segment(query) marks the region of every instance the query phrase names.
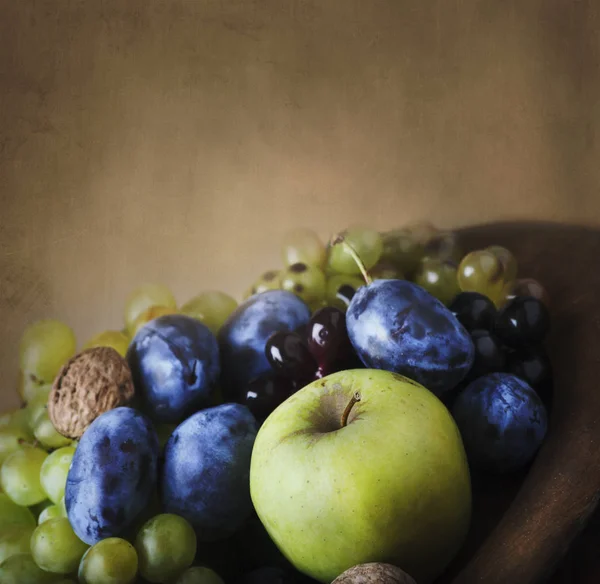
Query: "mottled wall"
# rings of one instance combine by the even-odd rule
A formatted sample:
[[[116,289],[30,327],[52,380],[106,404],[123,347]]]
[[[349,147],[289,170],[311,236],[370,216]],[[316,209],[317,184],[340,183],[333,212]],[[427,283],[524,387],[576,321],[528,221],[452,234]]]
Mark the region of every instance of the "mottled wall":
[[[277,264],[279,236],[293,225],[312,225],[325,235],[358,220],[382,228],[424,217],[447,226],[505,218],[540,218],[600,223],[599,163],[600,91],[600,6],[596,1],[398,0],[199,0],[195,1],[87,0],[0,0],[0,257],[1,391],[12,393],[16,371],[16,344],[22,328],[29,320],[50,315],[68,320],[82,338],[104,328],[120,327],[122,304],[128,290],[142,280],[171,283],[180,300],[207,287],[240,293],[259,271]]]

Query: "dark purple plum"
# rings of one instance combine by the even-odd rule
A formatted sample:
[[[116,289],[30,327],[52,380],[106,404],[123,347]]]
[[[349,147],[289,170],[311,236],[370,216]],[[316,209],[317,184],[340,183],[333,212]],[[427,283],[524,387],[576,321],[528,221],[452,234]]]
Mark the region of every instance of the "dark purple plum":
[[[127,407],[120,407],[102,414],[90,425],[81,438],[72,461],[66,482],[65,503],[69,521],[78,537],[91,546],[105,538],[119,536],[133,523],[141,512],[150,504],[157,481],[158,438],[150,420],[138,411]]]
[[[258,428],[256,420],[247,407],[239,404],[222,404],[196,413],[179,425],[172,434],[165,447],[163,468],[161,474],[162,500],[165,511],[182,516],[193,525],[200,541],[214,541],[228,537],[237,531],[251,515],[253,509],[250,495],[249,478],[251,454]]]
[[[251,297],[233,312],[220,330],[218,336],[221,358],[221,386],[225,399],[229,401],[237,401],[240,394],[251,381],[272,369],[265,352],[267,341],[272,334],[279,331],[293,331],[307,323],[310,317],[310,311],[307,305],[291,292],[280,290],[270,290]]]
[[[134,337],[127,353],[127,360],[132,371],[135,388],[140,398],[142,409],[154,420],[165,423],[178,423],[194,412],[211,404],[211,397],[218,381],[220,369],[218,344],[214,335],[205,325],[196,319],[183,315],[166,315],[153,320],[142,327]]]
[[[474,361],[474,346],[469,334],[456,318],[442,303],[416,284],[401,280],[378,280],[358,289],[349,306],[346,316],[346,324],[349,337],[359,357],[367,367],[399,373],[416,381],[439,396],[455,387],[468,373]]]
[[[536,392],[520,378],[506,373],[491,373],[470,383],[456,399],[451,410],[460,431],[470,463],[478,469],[490,472],[504,473],[518,470],[530,462],[539,448],[546,434],[547,428],[547,414],[546,409]]]

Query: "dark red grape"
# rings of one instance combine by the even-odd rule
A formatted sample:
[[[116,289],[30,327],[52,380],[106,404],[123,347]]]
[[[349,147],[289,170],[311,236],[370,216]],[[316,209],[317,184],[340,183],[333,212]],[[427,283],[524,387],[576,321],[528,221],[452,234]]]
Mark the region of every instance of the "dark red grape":
[[[538,393],[543,400],[547,401],[550,399],[552,391],[552,372],[550,360],[546,352],[542,346],[528,347],[515,351],[509,355],[507,364],[506,371],[512,373],[526,382]]]
[[[492,327],[497,311],[492,301],[484,295],[477,292],[462,292],[456,296],[448,308],[468,331],[479,330],[479,329],[488,330]]]
[[[262,421],[268,417],[270,413],[296,391],[297,385],[294,381],[284,376],[269,372],[251,381],[247,386],[237,401],[242,404],[247,406],[258,421]]]
[[[317,311],[311,318],[308,325],[308,348],[316,360],[319,366],[319,375],[323,376],[338,370],[346,368],[345,364],[353,362],[352,358],[356,356],[348,337],[344,312],[334,307],[327,306]]]
[[[475,349],[475,358],[474,363],[468,375],[468,379],[474,379],[490,373],[502,372],[505,369],[507,353],[506,348],[498,338],[488,331],[484,330],[476,330],[471,332],[471,336]]]
[[[494,331],[507,345],[516,348],[538,344],[543,340],[549,330],[550,318],[548,310],[544,303],[533,297],[516,297],[506,304],[496,317]]]
[[[266,356],[274,370],[289,378],[301,383],[306,383],[314,379],[317,371],[317,364],[306,343],[298,334],[291,332],[279,331],[271,335],[267,341],[265,349]]]

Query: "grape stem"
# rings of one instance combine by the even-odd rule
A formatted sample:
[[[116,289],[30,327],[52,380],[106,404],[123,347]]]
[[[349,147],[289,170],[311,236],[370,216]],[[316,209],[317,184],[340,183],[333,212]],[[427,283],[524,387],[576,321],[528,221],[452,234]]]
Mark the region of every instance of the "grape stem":
[[[361,401],[361,395],[357,390],[353,395],[350,401],[347,405],[342,415],[341,420],[341,427],[346,427],[347,423],[350,412],[355,404]]]
[[[368,273],[364,264],[360,257],[356,251],[353,247],[345,238],[342,234],[335,235],[331,241],[332,246],[341,244],[349,255],[351,256],[356,263],[367,285],[371,284],[372,280]]]

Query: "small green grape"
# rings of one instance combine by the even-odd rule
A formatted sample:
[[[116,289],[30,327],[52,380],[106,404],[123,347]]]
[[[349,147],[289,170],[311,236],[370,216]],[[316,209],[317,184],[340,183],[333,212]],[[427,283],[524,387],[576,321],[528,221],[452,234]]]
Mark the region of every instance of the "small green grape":
[[[5,493],[0,493],[0,531],[14,525],[23,525],[27,527],[35,527],[36,522],[33,514],[27,507],[21,506],[12,501]]]
[[[283,260],[285,266],[290,266],[297,263],[301,263],[321,269],[323,268],[326,260],[326,249],[319,237],[312,229],[296,229],[287,233],[283,241]]]
[[[71,446],[67,446],[54,451],[48,455],[41,468],[40,478],[42,487],[50,500],[57,505],[64,496],[67,477],[72,460],[76,450]]]
[[[160,448],[163,449],[167,442],[170,437],[177,426],[177,424],[168,424],[165,423],[156,425],[156,431],[158,436]]]
[[[501,303],[504,297],[504,289],[507,283],[504,272],[504,267],[502,263],[496,255],[489,251],[483,250],[478,250],[470,253],[465,256],[461,262],[458,269],[458,282],[461,290],[478,292],[486,296],[496,304]]]
[[[47,409],[44,409],[36,419],[34,428],[33,429],[34,435],[38,442],[46,449],[55,449],[64,447],[71,444],[71,439],[60,434],[55,428],[49,417]]]
[[[76,341],[73,331],[68,325],[56,320],[40,320],[27,327],[22,336],[20,344],[20,368],[24,376],[41,383],[51,383],[64,363],[76,353]]]
[[[458,284],[456,263],[449,261],[445,261],[438,258],[424,258],[421,263],[421,267],[417,273],[414,282],[422,287],[439,300],[448,306],[461,291]]]
[[[51,386],[45,386],[39,389],[38,393],[30,400],[25,409],[30,430],[33,433],[38,420],[47,409],[48,398],[51,390]]]
[[[38,525],[48,520],[63,517],[61,509],[58,505],[48,505],[38,516],[38,522],[37,520]]]
[[[62,517],[67,517],[67,513],[66,506],[65,497],[63,497],[58,504],[60,511]]]
[[[280,271],[276,270],[268,270],[262,274],[254,283],[249,290],[247,290],[243,298],[245,298],[270,290],[281,289]]]
[[[209,568],[205,567],[192,567],[181,574],[174,584],[225,584],[224,580],[215,572]]]
[[[281,288],[293,293],[307,303],[310,304],[324,300],[326,293],[326,281],[325,276],[322,271],[318,268],[307,265],[303,263],[296,263],[286,268],[281,274]]]
[[[29,549],[30,539],[34,531],[35,527],[22,524],[13,524],[7,527],[2,526],[0,533],[0,563],[15,554],[28,553]]]
[[[80,584],[132,584],[136,579],[138,568],[138,559],[136,550],[127,540],[114,537],[102,540],[86,551],[79,565],[78,575]]]
[[[0,428],[0,465],[13,453],[20,449],[23,444],[31,443],[31,434],[18,428],[7,426]]]
[[[161,514],[149,520],[141,529],[136,537],[135,546],[138,554],[140,574],[151,583],[162,583],[171,580],[192,564],[196,553],[196,536],[192,527],[186,520],[179,516],[171,514]]]
[[[134,325],[137,318],[146,310],[154,306],[161,306],[174,309],[177,307],[175,299],[172,293],[166,286],[159,284],[146,284],[137,288],[131,293],[126,302],[124,312],[124,317],[128,333],[131,338],[134,334],[135,329]]]
[[[380,261],[394,266],[402,272],[407,277],[411,277],[418,268],[421,260],[425,254],[423,245],[406,229],[400,229],[382,233],[383,249]]]
[[[89,547],[77,537],[71,527],[67,518],[60,517],[48,520],[40,524],[34,531],[31,537],[31,553],[37,565],[44,570],[58,574],[69,574],[76,571],[83,555]]]
[[[355,227],[343,231],[340,235],[344,240],[354,251],[364,265],[367,270],[376,265],[382,255],[383,249],[383,240],[381,236],[377,231],[365,228]],[[342,243],[329,246],[328,261],[328,267],[334,272],[349,275],[356,275],[361,274],[361,269],[352,255],[347,246]]]
[[[114,349],[123,357],[125,357],[130,343],[130,337],[122,331],[107,330],[94,336],[85,343],[82,350],[99,347],[110,347]]]
[[[31,434],[28,422],[28,418],[26,408],[22,407],[5,413],[0,418],[0,430],[7,428],[11,428],[20,430],[28,434],[31,439],[33,439],[33,435]]]
[[[41,502],[47,498],[40,481],[40,473],[43,462],[48,456],[45,451],[33,446],[24,446],[8,456],[0,469],[0,484],[3,490],[12,501],[23,506],[30,506]]]
[[[26,552],[12,555],[0,563],[0,582],[3,584],[59,584],[56,579],[56,575],[44,571],[38,567],[30,553]]]
[[[504,293],[504,304],[518,296],[530,296],[542,301],[548,308],[550,305],[549,295],[542,284],[536,280],[531,278],[525,278],[509,282],[505,288]]]
[[[404,275],[402,271],[394,265],[385,263],[380,261],[379,263],[370,270],[369,274],[373,280],[390,279],[404,279]]]
[[[237,308],[238,304],[236,300],[230,296],[222,292],[216,291],[207,291],[196,296],[183,305],[181,308],[182,313],[195,318],[202,322],[216,335],[221,327],[233,311]]]
[[[52,503],[49,499],[45,499],[41,502],[36,504],[29,507],[29,509],[33,515],[34,517],[39,518],[39,515],[48,507],[52,505]]]
[[[516,259],[512,252],[503,246],[494,245],[486,248],[486,250],[494,254],[499,259],[503,266],[504,270],[504,278],[507,283],[516,280],[518,271],[518,264]]]
[[[457,264],[461,261],[463,254],[459,244],[457,233],[450,231],[443,231],[436,234],[423,245],[425,257],[434,258],[444,261],[451,261]]]
[[[405,227],[406,231],[420,244],[424,246],[440,233],[439,229],[430,222],[428,221],[420,221],[410,224]]]

